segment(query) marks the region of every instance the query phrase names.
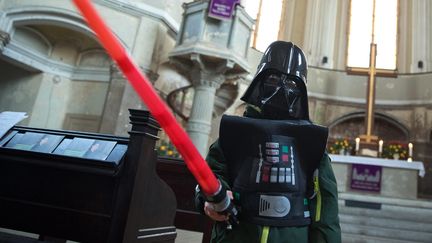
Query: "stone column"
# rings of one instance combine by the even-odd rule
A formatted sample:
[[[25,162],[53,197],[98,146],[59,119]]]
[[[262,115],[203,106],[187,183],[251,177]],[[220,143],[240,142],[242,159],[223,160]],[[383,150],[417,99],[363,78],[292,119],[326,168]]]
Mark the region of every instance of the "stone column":
[[[304,49],[308,58],[308,64],[314,66],[332,68],[334,61],[334,45],[336,38],[336,31],[338,3],[336,0],[322,1],[316,0],[308,1],[306,13],[306,28],[309,31],[305,31]]]
[[[8,44],[10,40],[10,36],[9,33],[7,33],[3,31],[0,30],[0,52],[3,52],[4,47]]]
[[[319,100],[315,100],[315,108],[313,112],[313,118],[315,123],[320,124],[326,124],[326,112],[327,106],[326,102]]]
[[[306,13],[308,1],[288,0],[284,0],[282,10],[280,25],[280,30],[278,35],[278,39],[283,40],[289,40],[301,47],[305,46],[304,45],[304,37],[307,30],[304,23],[306,22]]]
[[[414,107],[413,111],[412,122],[412,131],[410,135],[410,140],[414,140],[416,142],[426,143],[428,140],[428,136],[429,134],[424,131],[428,131],[427,122],[427,109],[426,107],[418,106],[419,107]]]
[[[209,136],[211,131],[211,125],[215,96],[216,91],[225,80],[224,72],[225,72],[226,63],[221,65],[217,68],[211,69],[203,66],[201,62],[192,68],[191,77],[195,89],[193,105],[186,129],[188,133],[201,155],[205,156],[207,152]]]
[[[413,30],[411,26],[412,19],[411,15],[413,14],[412,7],[412,1],[399,1],[398,32],[398,37],[397,35],[398,40],[397,51],[397,68],[400,73],[406,73],[410,72],[412,60],[411,47],[411,41]]]
[[[110,69],[110,82],[107,93],[106,98],[104,109],[102,115],[101,123],[100,127],[99,132],[104,133],[114,133],[117,121],[119,114],[121,103],[127,81],[121,72],[115,64],[111,64]]]
[[[348,37],[346,31],[346,27],[347,29],[346,23],[349,23],[350,16],[349,15],[349,1],[342,0],[338,0],[337,3],[336,17],[336,22],[334,32],[335,30],[334,51],[334,62],[332,68],[337,69],[346,69],[346,59],[347,47]]]
[[[412,48],[412,55],[411,72],[430,72],[432,69],[432,57],[431,53],[432,49],[432,45],[429,41],[432,35],[432,31],[430,29],[430,24],[431,18],[430,13],[430,9],[432,9],[432,3],[427,0],[420,0],[416,1],[412,1],[412,20],[411,24],[412,32],[411,38]],[[419,67],[420,60],[423,64],[423,67]]]
[[[130,127],[128,109],[147,109],[122,73],[114,63],[110,66],[111,72],[111,77],[103,112],[99,132],[103,133],[127,136],[127,133]],[[157,79],[157,75],[156,75],[148,69],[140,68],[147,76],[152,83]]]

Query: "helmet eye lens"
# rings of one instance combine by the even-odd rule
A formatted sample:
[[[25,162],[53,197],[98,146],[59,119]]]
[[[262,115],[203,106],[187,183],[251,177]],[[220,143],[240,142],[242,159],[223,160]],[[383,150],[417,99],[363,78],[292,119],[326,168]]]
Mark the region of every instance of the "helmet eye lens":
[[[280,75],[272,74],[265,78],[262,84],[262,96],[265,98],[272,96],[279,88],[280,86]]]
[[[295,81],[291,80],[285,80],[287,79],[283,80],[283,83],[284,87],[290,89],[297,88],[297,83]]]
[[[276,86],[274,87],[278,86],[280,80],[280,76],[275,74],[272,74],[268,76],[264,81],[265,84],[269,86]]]

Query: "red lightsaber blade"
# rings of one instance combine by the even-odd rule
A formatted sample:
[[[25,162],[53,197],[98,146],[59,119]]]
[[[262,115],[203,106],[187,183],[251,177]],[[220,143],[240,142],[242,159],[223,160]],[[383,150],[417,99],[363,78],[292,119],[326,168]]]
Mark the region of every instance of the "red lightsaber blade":
[[[211,196],[217,193],[220,189],[221,185],[184,130],[177,122],[175,118],[166,105],[158,95],[146,77],[140,72],[139,68],[101,18],[92,4],[89,0],[72,0],[81,12],[89,25],[96,34],[104,47],[109,54],[116,62],[135,90],[144,103],[146,104],[151,113],[168,135],[172,142],[184,159],[188,168],[196,179],[201,188],[205,194]]]

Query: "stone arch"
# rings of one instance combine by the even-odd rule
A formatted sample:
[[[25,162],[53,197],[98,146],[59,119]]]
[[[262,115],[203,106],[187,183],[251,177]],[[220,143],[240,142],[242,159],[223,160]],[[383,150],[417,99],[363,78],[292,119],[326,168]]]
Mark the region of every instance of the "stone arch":
[[[39,7],[33,6],[9,9],[5,10],[0,21],[0,33],[7,36],[8,40],[0,50],[5,62],[9,63],[12,67],[5,71],[12,78],[8,78],[8,86],[3,82],[1,89],[4,93],[8,92],[18,97],[26,97],[21,103],[15,102],[10,105],[10,110],[21,110],[29,113],[28,126],[96,132],[100,124],[107,93],[108,82],[110,81],[109,60],[108,56],[100,45],[95,35],[78,13],[66,9],[51,7]],[[24,44],[14,39],[17,31],[25,32],[31,35],[27,41],[38,40],[41,45],[35,47],[43,50],[44,45],[51,45],[44,51],[35,51]],[[6,103],[8,99],[0,96],[0,102]],[[28,70],[31,72],[20,72],[20,69]],[[25,104],[26,109],[19,109]],[[17,76],[22,73],[27,76]],[[86,130],[89,126],[93,130]],[[124,42],[120,40],[122,44],[126,46]],[[90,63],[97,65],[86,65]]]
[[[81,33],[97,41],[97,37],[78,13],[70,10],[44,6],[40,6],[36,7],[32,6],[33,7],[22,7],[10,9],[5,13],[0,23],[0,31],[12,35],[16,28],[20,26],[33,25],[52,25],[76,31]],[[129,47],[117,34],[116,36],[125,48],[129,49]]]
[[[354,139],[360,135],[365,133],[364,122],[365,112],[353,112],[355,113],[350,113],[338,118],[329,124],[329,132],[330,138],[345,138]],[[373,134],[378,136],[382,139],[388,141],[409,141],[409,131],[405,125],[404,125],[396,119],[387,115],[380,113],[375,113],[375,122]]]
[[[94,34],[81,17],[76,13],[69,10],[55,8],[49,7],[21,7],[12,9],[6,12],[3,23],[1,23],[0,28],[5,32],[11,34],[17,26],[31,25],[40,24],[46,24],[55,25],[66,28],[69,28],[83,33],[94,38],[96,38]]]
[[[9,36],[10,40],[3,48],[3,55],[11,62],[24,69],[31,71],[50,73],[75,80],[90,80],[106,82],[109,81],[109,66],[111,62],[108,56],[100,45],[95,35],[79,14],[71,10],[45,6],[38,6],[36,7],[19,7],[6,10],[3,16],[0,20],[0,33],[5,33]],[[14,36],[16,31],[25,30],[31,31],[35,35],[40,29],[42,32],[36,35],[41,39],[45,39],[45,43],[50,43],[49,35],[45,38],[43,33],[47,34],[46,28],[62,29],[64,32],[69,31],[75,34],[68,37],[72,39],[74,35],[78,35],[82,38],[89,38],[85,43],[92,42],[97,44],[91,46],[81,47],[78,41],[53,42],[51,35],[50,49],[47,55],[38,51],[28,52],[26,48],[16,42]],[[79,65],[84,62],[90,62],[96,65]],[[118,38],[123,45],[127,48],[125,42]],[[59,48],[63,52],[56,52]]]
[[[32,28],[30,28],[26,26],[20,26],[15,29],[14,38],[16,40],[27,47],[27,48],[31,46],[31,49],[43,55],[49,56],[52,51],[52,44],[43,34],[36,30]]]
[[[87,50],[80,52],[77,60],[76,65],[77,67],[82,66],[93,66],[104,67],[109,66],[112,62],[110,58],[107,54],[106,52],[101,49],[90,49],[92,50]]]

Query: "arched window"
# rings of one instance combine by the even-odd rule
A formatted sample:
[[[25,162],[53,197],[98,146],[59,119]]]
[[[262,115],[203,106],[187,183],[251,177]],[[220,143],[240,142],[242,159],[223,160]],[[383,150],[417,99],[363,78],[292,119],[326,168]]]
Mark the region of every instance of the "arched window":
[[[347,64],[348,68],[357,68],[357,70],[365,69],[369,68],[370,54],[371,44],[373,43],[377,45],[376,66],[377,70],[396,70],[397,52],[397,38],[398,6],[398,0],[351,0],[350,13],[350,20],[348,42]]]
[[[241,3],[245,8],[246,12],[253,18],[256,20],[256,25],[255,23],[251,46],[261,51],[265,51],[269,44],[278,39],[279,29],[283,3],[283,0],[242,0]]]

